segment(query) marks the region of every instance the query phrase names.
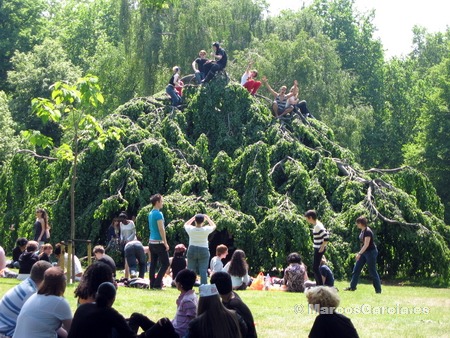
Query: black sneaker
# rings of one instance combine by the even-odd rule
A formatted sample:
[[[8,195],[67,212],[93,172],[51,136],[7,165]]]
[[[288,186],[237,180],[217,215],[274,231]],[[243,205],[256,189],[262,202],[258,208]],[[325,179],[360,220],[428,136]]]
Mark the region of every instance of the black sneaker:
[[[346,287],[345,289],[344,287],[344,291],[355,291],[356,289],[350,287]]]

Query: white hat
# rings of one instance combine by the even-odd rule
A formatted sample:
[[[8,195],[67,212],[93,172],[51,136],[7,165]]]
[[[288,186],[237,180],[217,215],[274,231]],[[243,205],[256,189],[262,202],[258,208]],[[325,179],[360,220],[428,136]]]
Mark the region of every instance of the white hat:
[[[219,293],[217,289],[215,284],[201,284],[199,288],[200,293],[200,297],[207,297],[217,295],[219,295]]]

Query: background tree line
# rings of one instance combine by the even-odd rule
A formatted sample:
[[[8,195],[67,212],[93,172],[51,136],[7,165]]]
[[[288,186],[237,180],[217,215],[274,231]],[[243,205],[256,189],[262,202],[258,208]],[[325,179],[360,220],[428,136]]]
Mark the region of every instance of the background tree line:
[[[450,82],[450,30],[432,34],[420,27],[414,27],[413,51],[404,57],[385,60],[382,43],[372,37],[376,28],[372,23],[373,13],[359,13],[354,9],[352,0],[319,0],[297,12],[286,11],[277,16],[267,16],[267,5],[264,1],[240,0],[192,0],[180,1],[150,0],[142,1],[120,0],[5,0],[0,3],[0,124],[3,128],[0,156],[2,165],[11,160],[18,149],[31,147],[19,132],[32,129],[52,137],[57,147],[62,141],[64,130],[56,123],[44,123],[32,113],[31,98],[50,97],[50,85],[58,81],[73,82],[84,74],[96,74],[105,97],[105,104],[91,113],[98,118],[105,117],[132,98],[151,95],[164,89],[173,65],[180,65],[183,73],[191,73],[191,64],[200,49],[210,50],[211,41],[220,41],[229,54],[228,75],[237,81],[250,60],[262,75],[266,75],[273,88],[299,80],[300,96],[307,101],[314,115],[330,127],[337,142],[351,150],[362,167],[390,168],[408,165],[426,174],[434,185],[445,206],[445,223],[450,221],[450,197],[447,188],[450,182],[449,128]],[[48,155],[49,151],[37,145],[36,152]],[[262,88],[262,95],[269,94]]]

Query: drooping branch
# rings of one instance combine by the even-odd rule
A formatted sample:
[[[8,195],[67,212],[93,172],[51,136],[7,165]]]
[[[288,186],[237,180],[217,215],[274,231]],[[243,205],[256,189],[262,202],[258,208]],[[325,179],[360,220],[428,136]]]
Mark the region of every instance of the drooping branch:
[[[391,190],[397,190],[394,186],[379,178],[372,179],[371,181],[360,176],[364,173],[374,172],[381,173],[396,173],[409,167],[404,167],[392,169],[375,169],[373,168],[367,171],[362,172],[354,169],[353,167],[339,159],[333,158],[333,160],[336,164],[339,170],[344,176],[348,176],[350,180],[354,180],[363,184],[368,185],[367,193],[365,199],[365,203],[368,210],[378,218],[391,225],[397,225],[415,228],[419,228],[427,232],[431,231],[420,223],[409,223],[391,219],[382,214],[375,205],[375,193],[383,194],[382,189],[383,188]]]
[[[20,149],[15,152],[17,153],[24,153],[31,154],[33,157],[42,159],[53,160],[58,160],[57,158],[41,155],[40,155],[33,151],[28,149]]]
[[[366,171],[368,173],[397,173],[404,170],[409,169],[411,169],[412,168],[408,166],[404,166],[402,167],[390,169],[386,169],[372,168]]]
[[[365,199],[367,208],[378,218],[387,223],[391,225],[396,225],[408,227],[413,228],[419,228],[423,230],[428,233],[431,232],[428,228],[419,223],[415,223],[403,222],[396,220],[391,219],[385,216],[379,211],[374,202],[374,192],[380,189],[376,184],[375,180],[369,182],[369,185]]]
[[[269,174],[269,176],[271,176],[277,168],[279,166],[283,164],[288,160],[293,161],[295,163],[297,163],[297,160],[289,156],[286,156],[285,158],[275,164],[272,168]]]

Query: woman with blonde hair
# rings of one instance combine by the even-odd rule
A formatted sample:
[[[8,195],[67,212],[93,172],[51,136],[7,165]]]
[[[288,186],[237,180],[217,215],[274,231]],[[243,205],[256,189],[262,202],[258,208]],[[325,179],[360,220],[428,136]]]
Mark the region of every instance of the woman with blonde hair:
[[[174,66],[172,70],[173,70],[173,73],[166,88],[166,93],[170,96],[171,100],[171,104],[172,106],[176,106],[180,105],[182,101],[181,97],[176,90],[176,87],[182,87],[182,85],[180,82],[180,69],[178,66]]]
[[[223,271],[227,272],[231,275],[233,290],[245,290],[250,282],[250,278],[248,274],[248,265],[246,261],[246,256],[244,251],[239,249],[234,251],[231,260],[227,263],[223,269]]]
[[[350,319],[343,315],[336,312],[337,307],[339,306],[340,300],[336,289],[332,287],[322,286],[317,286],[312,288],[306,289],[305,294],[310,308],[319,313],[319,314],[316,318],[309,334],[309,338],[318,337],[328,337],[337,338],[341,337],[352,338],[357,338],[358,334]]]
[[[190,322],[187,337],[190,338],[240,338],[243,336],[241,330],[238,318],[235,312],[226,308],[222,303],[217,289],[215,284],[204,284],[199,287],[200,295],[199,303],[198,304],[197,317]]]
[[[62,337],[67,337],[67,333],[70,329],[72,321],[72,314],[68,301],[63,297],[66,286],[66,279],[63,270],[58,267],[51,267],[45,271],[43,280],[36,294],[32,295],[24,304],[17,319],[17,325],[13,336],[14,338],[29,337],[37,338]]]
[[[49,240],[50,236],[50,226],[48,222],[48,215],[45,209],[39,207],[36,211],[36,220],[34,224],[34,231],[35,229],[34,240],[38,242],[41,246],[42,245]]]

